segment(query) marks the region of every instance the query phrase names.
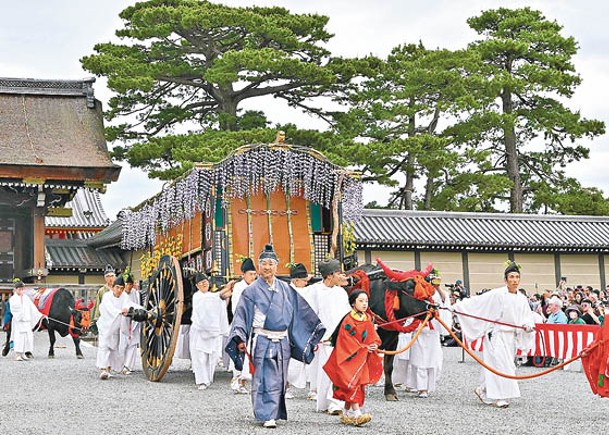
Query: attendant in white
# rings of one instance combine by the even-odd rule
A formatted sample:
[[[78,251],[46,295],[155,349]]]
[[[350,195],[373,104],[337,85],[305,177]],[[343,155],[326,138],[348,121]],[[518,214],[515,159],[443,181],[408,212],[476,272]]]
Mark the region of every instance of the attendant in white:
[[[104,294],[111,291],[113,286],[114,281],[116,277],[114,268],[110,265],[107,265],[105,270],[104,275],[105,284],[101,287],[97,291],[95,304],[92,311],[91,316],[91,320],[95,325],[100,315],[100,308],[102,299]]]
[[[128,308],[123,306],[124,302],[123,293],[125,284],[123,277],[119,275],[115,280],[111,292],[108,292],[103,295],[100,306],[100,316],[97,322],[98,328],[98,349],[96,366],[100,369],[99,379],[104,380],[109,379],[111,370],[120,371],[123,366],[124,356],[120,352],[120,334],[121,322],[123,318],[128,312]]]
[[[209,293],[210,283],[208,277],[202,273],[197,273],[195,280],[197,291],[193,295],[193,303],[190,334],[190,347],[192,362],[192,369],[195,375],[195,382],[200,390],[207,389],[213,381],[215,366],[221,354],[222,338],[228,334],[229,329],[227,311],[227,303],[228,297],[224,292]]]
[[[343,318],[351,309],[347,293],[343,287],[348,284],[346,275],[342,271],[340,262],[335,258],[319,263],[319,270],[323,280],[310,286],[311,298],[311,306],[327,330],[315,356],[317,367],[317,412],[327,412],[332,415],[338,415],[344,409],[344,402],[333,398],[332,384],[328,376],[323,369],[333,349],[329,342],[330,337]]]
[[[435,392],[443,364],[443,356],[440,337],[440,333],[443,328],[436,319],[432,319],[423,330],[411,348],[410,361],[412,377],[411,384],[417,392],[418,397],[422,398],[426,398],[431,394]],[[434,270],[427,276],[435,290],[432,296],[433,304],[443,308],[446,297],[440,288],[441,280],[436,270]]]
[[[12,316],[11,325],[11,337],[14,348],[16,361],[26,361],[33,358],[34,338],[32,329],[37,325],[42,316],[32,301],[29,296],[25,295],[25,288],[23,282],[19,280],[15,284],[14,293],[9,300],[10,308]]]
[[[121,373],[127,375],[133,371],[138,353],[140,343],[141,323],[134,321],[129,317],[126,316],[122,318],[120,332],[120,354],[124,355],[124,365]],[[126,308],[142,309],[141,303],[140,292],[135,288],[133,276],[129,273],[125,280],[125,286],[123,296],[123,307]]]
[[[415,387],[415,381],[412,368],[410,361],[411,348],[396,355],[394,359],[394,365],[392,378],[396,387],[402,385],[407,393],[418,393]],[[401,349],[407,346],[412,339],[412,333],[399,333],[398,340],[397,349]],[[407,326],[413,322],[413,318],[408,318],[403,326]]]
[[[505,270],[504,275],[506,286],[500,287],[468,299],[460,301],[451,307],[458,316],[464,336],[471,342],[485,336],[483,351],[484,362],[496,370],[511,375],[515,375],[515,365],[514,360],[517,350],[521,348],[525,353],[534,345],[534,318],[526,297],[518,291],[520,280],[520,268],[512,261]],[[475,389],[475,393],[483,403],[500,408],[504,408],[509,406],[507,399],[520,397],[520,391],[516,380],[504,378],[496,375],[483,368],[481,385]],[[501,325],[468,317],[459,313],[467,314],[505,323],[517,325],[525,329]]]
[[[257,274],[255,266],[253,262],[250,258],[245,258],[242,262],[241,268],[242,276],[242,280],[238,282],[233,286],[231,300],[231,307],[233,316],[242,294],[245,289],[256,280]],[[231,360],[230,365],[233,372],[233,377],[231,381],[231,389],[236,394],[248,394],[247,385],[247,380],[251,380],[251,375],[249,372],[249,361],[246,356],[242,371],[239,371],[234,368],[234,364]]]
[[[290,361],[288,369],[288,387],[285,395],[286,399],[291,399],[295,397],[290,390],[291,386],[299,389],[306,388],[307,381],[310,381],[307,376],[310,365],[305,364],[292,358]],[[296,263],[291,266],[290,271],[290,275],[291,281],[290,286],[293,288],[311,305],[311,298],[309,288],[307,285],[311,278],[306,269],[305,265],[301,263]],[[312,395],[317,386],[312,386],[313,390],[308,393]]]

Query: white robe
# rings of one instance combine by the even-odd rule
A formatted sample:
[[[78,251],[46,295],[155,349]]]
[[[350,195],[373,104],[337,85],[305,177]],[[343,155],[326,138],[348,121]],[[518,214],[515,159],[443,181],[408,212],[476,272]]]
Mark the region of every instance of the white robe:
[[[193,306],[191,318],[190,339],[190,346],[192,369],[195,375],[195,381],[198,385],[202,384],[209,385],[213,380],[215,366],[220,357],[223,337],[228,335],[229,329],[226,302],[221,299],[219,293],[202,292],[198,291],[193,294]]]
[[[311,306],[323,324],[326,328],[326,332],[322,341],[328,340],[342,319],[351,309],[348,298],[347,292],[340,286],[328,287],[321,281],[309,286],[311,301]],[[340,409],[344,408],[344,402],[334,399],[331,381],[323,369],[333,349],[328,343],[321,343],[315,357],[314,362],[317,366],[317,411],[324,411],[330,408]]]
[[[120,351],[120,334],[121,322],[123,318],[121,311],[125,300],[124,293],[118,299],[111,291],[105,293],[102,298],[100,306],[100,316],[97,322],[98,330],[98,351],[96,364],[98,368],[103,369],[110,368],[115,371],[119,371],[123,368],[124,356]]]
[[[234,285],[231,297],[231,307],[233,315],[235,314],[235,311],[242,294],[246,287],[250,286],[249,285],[244,279],[242,279]]]
[[[412,379],[415,383],[414,388],[419,391],[425,390],[431,393],[435,391],[442,367],[443,361],[443,356],[440,338],[440,334],[443,329],[441,325],[436,319],[432,319],[427,326],[423,329],[415,342],[410,349],[410,362],[412,373]],[[432,296],[435,305],[442,306],[443,302],[440,296],[436,290]],[[406,386],[411,386],[409,381]]]
[[[140,341],[141,323],[133,321],[130,317],[121,317],[119,350],[120,354],[124,355],[124,366],[130,370],[134,369]],[[138,309],[143,308],[140,304],[141,300],[139,291],[134,288],[131,293],[123,292],[121,299],[123,299],[123,308],[130,308],[132,307]]]
[[[395,385],[403,385],[408,388],[415,388],[414,383],[412,380],[412,368],[410,364],[410,358],[411,348],[396,355],[394,359],[394,365],[392,379]],[[398,336],[397,350],[401,349],[407,346],[412,339],[412,333],[399,333]],[[411,317],[403,324],[406,326],[413,322]]]
[[[244,279],[242,279],[234,285],[231,298],[231,309],[234,316],[235,311],[240,299],[243,292],[249,285]],[[251,375],[249,372],[249,359],[246,355],[242,371],[238,371],[234,368],[234,364],[232,360],[229,362],[229,366],[233,373],[233,378],[241,378],[247,380],[251,380]]]
[[[523,329],[500,325],[461,315],[458,315],[463,334],[469,342],[485,336],[483,348],[483,359],[486,364],[500,372],[515,376],[515,365],[514,361],[518,348],[526,352],[534,345],[535,332],[527,333]],[[507,287],[503,286],[474,297],[457,302],[454,306],[455,311],[488,319],[521,326],[534,326],[534,317],[526,297],[520,293],[509,293]],[[482,377],[482,387],[486,389],[486,396],[491,400],[496,400],[520,397],[520,392],[517,381],[498,376],[483,368]],[[489,340],[488,333],[493,334]]]
[[[311,372],[311,366],[292,358],[290,361],[288,369],[288,381],[290,385],[299,388],[305,388],[307,382],[310,382],[311,388],[315,389],[315,384],[317,377],[315,373],[314,377]],[[305,300],[310,306],[312,294],[309,286],[298,288],[291,284],[289,285],[296,290]]]
[[[13,348],[16,353],[33,352],[34,345],[33,340],[34,336],[32,330],[38,323],[42,316],[30,298],[26,295],[19,296],[15,293],[9,300],[12,317],[11,326],[11,338],[13,342]]]

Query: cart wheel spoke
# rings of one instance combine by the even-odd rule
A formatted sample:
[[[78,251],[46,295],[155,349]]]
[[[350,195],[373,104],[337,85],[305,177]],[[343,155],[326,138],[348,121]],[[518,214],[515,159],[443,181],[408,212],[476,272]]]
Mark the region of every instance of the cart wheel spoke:
[[[151,316],[144,324],[142,330],[142,364],[147,378],[152,381],[160,381],[171,364],[179,334],[180,323],[183,312],[183,302],[184,298],[181,272],[179,264],[176,258],[169,256],[163,256],[159,262],[157,269],[149,287],[145,307]]]

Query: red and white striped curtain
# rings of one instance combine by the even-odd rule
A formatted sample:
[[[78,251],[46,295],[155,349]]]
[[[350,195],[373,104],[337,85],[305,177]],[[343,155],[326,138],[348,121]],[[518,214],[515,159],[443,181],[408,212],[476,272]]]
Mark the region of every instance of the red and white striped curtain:
[[[600,326],[596,325],[552,324],[536,324],[536,337],[534,349],[528,352],[528,356],[549,356],[565,360],[570,359],[580,354],[582,350],[591,344],[594,340],[595,335],[600,331]],[[464,342],[469,349],[480,352],[483,350],[484,337],[476,340],[469,342],[464,338]]]

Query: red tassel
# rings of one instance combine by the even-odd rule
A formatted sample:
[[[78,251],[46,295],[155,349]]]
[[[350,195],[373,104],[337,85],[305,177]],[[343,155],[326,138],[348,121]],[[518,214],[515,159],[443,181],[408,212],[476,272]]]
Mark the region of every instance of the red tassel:
[[[393,306],[393,310],[399,310],[400,308],[400,303],[399,296],[396,294],[394,297]]]

